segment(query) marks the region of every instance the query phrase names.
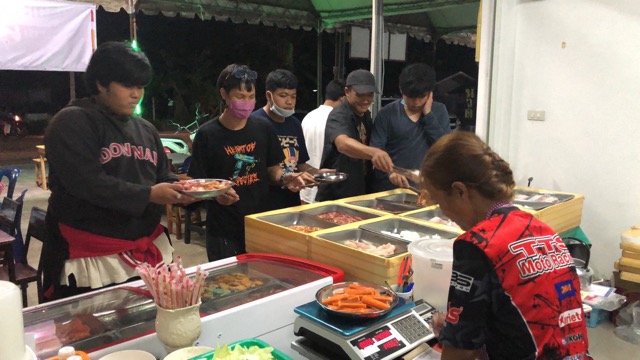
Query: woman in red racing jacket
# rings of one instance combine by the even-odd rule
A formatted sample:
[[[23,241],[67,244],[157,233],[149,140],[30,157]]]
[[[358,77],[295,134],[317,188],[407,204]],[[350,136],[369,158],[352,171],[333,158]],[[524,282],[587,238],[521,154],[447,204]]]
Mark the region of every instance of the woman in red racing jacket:
[[[421,168],[423,185],[445,214],[466,231],[455,240],[453,251],[453,269],[448,298],[448,309],[439,338],[443,346],[442,359],[471,359],[488,357],[492,359],[589,359],[587,331],[580,294],[580,287],[573,260],[562,240],[549,226],[510,204],[515,184],[510,166],[473,133],[456,132],[444,136],[430,148]]]

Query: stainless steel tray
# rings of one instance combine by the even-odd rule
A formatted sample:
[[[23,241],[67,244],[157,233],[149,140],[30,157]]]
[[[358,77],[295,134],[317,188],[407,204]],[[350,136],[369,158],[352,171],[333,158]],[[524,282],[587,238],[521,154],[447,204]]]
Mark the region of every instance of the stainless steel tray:
[[[537,195],[542,195],[553,196],[559,200],[556,202],[543,201],[519,200],[513,200],[513,203],[522,207],[531,209],[536,210],[540,210],[559,203],[565,202],[574,198],[574,195],[568,194],[562,194],[550,192],[538,192],[519,189],[515,189],[515,195],[523,195],[531,197]]]
[[[156,308],[150,295],[142,294],[139,289],[133,290],[125,288],[120,288],[103,292],[93,296],[68,301],[32,311],[25,311],[24,316],[25,332],[31,332],[36,334],[36,353],[39,358],[48,358],[56,355],[59,348],[63,346],[71,346],[88,351],[106,346],[132,337],[153,330],[155,325]]]
[[[263,298],[292,288],[294,286],[280,282],[271,283],[271,284],[258,287],[245,291],[236,293],[225,297],[202,303],[200,311],[203,315],[209,315]]]
[[[200,309],[201,313],[208,315],[253,301],[294,287],[293,285],[282,282],[273,277],[245,266],[239,264],[209,274],[205,281],[205,287],[202,294],[202,304]],[[222,275],[233,276],[238,273],[245,276],[249,281],[254,282],[259,281],[260,283],[244,289],[230,289],[229,292],[221,293],[216,294],[210,287],[215,283],[220,284],[220,282],[215,278]]]
[[[316,235],[317,237],[335,242],[344,246],[344,241],[349,240],[366,241],[376,246],[383,245],[389,243],[395,246],[395,250],[393,254],[385,256],[380,256],[383,257],[390,258],[408,252],[407,245],[408,247],[409,242],[393,237],[387,237],[377,233],[361,229],[352,229],[335,232]]]
[[[521,208],[528,209],[537,210],[541,210],[556,204],[553,203],[543,202],[535,202],[527,201],[515,200],[514,199],[513,204]]]
[[[379,217],[379,215],[374,214],[343,206],[336,204],[327,205],[311,209],[302,211],[303,214],[308,214],[316,217],[323,214],[333,212],[355,216],[359,217],[363,220]],[[335,223],[339,225],[343,225],[345,224],[339,223]],[[323,221],[327,221],[328,220],[319,219]]]
[[[418,201],[418,195],[413,193],[399,193],[385,196],[383,196],[375,199],[389,201],[403,204],[415,206],[419,208]]]
[[[363,200],[348,202],[346,203],[351,205],[364,207],[387,212],[394,214],[404,213],[415,210],[420,208],[419,206],[377,199],[371,199],[369,200]]]
[[[360,228],[369,231],[377,233],[383,236],[406,240],[407,241],[411,241],[431,237],[435,235],[443,239],[456,239],[459,235],[453,232],[450,232],[423,225],[400,219],[393,218],[361,225]],[[417,239],[409,240],[400,236],[401,231],[409,231],[418,233]]]
[[[339,225],[337,224],[321,220],[316,217],[312,215],[300,212],[293,213],[288,213],[272,215],[263,216],[257,218],[260,220],[286,227],[293,225],[302,225],[318,227],[324,229],[334,227]]]
[[[408,217],[422,220],[440,224],[446,226],[453,226],[451,227],[457,226],[453,221],[443,214],[442,210],[438,206],[437,208],[431,209],[426,210],[406,215]],[[450,223],[444,223],[430,220],[438,216],[441,220],[452,222]]]

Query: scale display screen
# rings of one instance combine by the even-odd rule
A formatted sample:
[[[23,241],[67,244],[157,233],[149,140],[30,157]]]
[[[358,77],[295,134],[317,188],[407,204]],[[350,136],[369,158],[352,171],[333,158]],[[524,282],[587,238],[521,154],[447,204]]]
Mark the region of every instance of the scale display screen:
[[[425,320],[436,310],[421,299],[421,302],[408,310],[404,309],[380,319],[369,325],[360,325],[360,331],[350,334],[352,327],[342,328],[336,319],[319,319],[315,316],[319,305],[311,303],[295,308],[299,316],[294,323],[294,333],[305,338],[293,342],[292,347],[309,359],[352,359],[375,360],[388,360],[395,359],[434,337],[432,330]]]
[[[361,351],[364,356],[364,359],[370,360],[381,359],[407,346],[403,341],[395,337],[391,328],[387,325],[384,326],[350,341],[351,345]]]

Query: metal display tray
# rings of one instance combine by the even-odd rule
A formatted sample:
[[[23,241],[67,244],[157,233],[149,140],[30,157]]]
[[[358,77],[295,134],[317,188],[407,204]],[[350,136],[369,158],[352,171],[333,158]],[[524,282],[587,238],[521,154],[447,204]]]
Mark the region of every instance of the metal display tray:
[[[398,193],[396,194],[388,195],[376,198],[376,199],[399,203],[409,205],[416,206],[417,208],[422,207],[418,205],[418,195],[411,193]]]
[[[457,225],[449,218],[443,214],[442,210],[438,207],[414,213],[406,215],[408,217],[436,223],[443,225],[448,226],[456,227]],[[452,223],[443,223],[431,221],[434,217],[438,217],[446,222],[448,221]]]
[[[359,217],[363,220],[379,217],[379,215],[373,214],[368,212],[362,211],[337,204],[332,204],[318,207],[307,210],[302,211],[303,214],[308,214],[314,216],[316,216],[331,212],[335,212]],[[339,225],[343,225],[345,224],[335,223]],[[325,221],[327,220],[320,219],[319,220]]]
[[[210,273],[205,280],[205,286],[202,293],[202,303],[200,308],[200,312],[205,315],[211,314],[259,299],[263,298],[267,296],[287,290],[295,286],[281,281],[273,277],[258,271],[250,269],[245,266],[234,266],[233,267]],[[215,278],[222,275],[234,276],[236,274],[240,274],[244,275],[251,281],[261,281],[260,285],[249,287],[243,290],[231,291],[229,293],[216,295],[209,297],[208,291],[213,291],[206,288],[215,283],[221,283]]]
[[[407,241],[414,241],[406,239],[400,237],[401,231],[410,231],[419,233],[419,238],[414,240],[427,238],[436,235],[443,239],[455,239],[460,235],[456,233],[438,229],[424,225],[396,218],[392,218],[376,222],[369,223],[361,225],[360,228],[369,231],[374,232],[382,236],[400,239]],[[385,234],[383,231],[394,233],[392,234]]]
[[[286,227],[293,225],[301,225],[318,227],[322,229],[325,229],[338,226],[338,224],[322,220],[312,215],[300,212],[293,213],[287,213],[271,215],[262,216],[257,218],[257,219],[278,225]]]
[[[364,207],[387,212],[394,214],[404,213],[415,210],[420,208],[420,206],[401,203],[386,200],[376,199],[372,199],[368,200],[364,200],[349,202],[347,204]]]
[[[352,229],[315,235],[316,237],[331,241],[346,246],[342,243],[347,240],[366,241],[376,246],[383,245],[389,243],[396,247],[394,253],[386,256],[374,255],[388,258],[397,256],[400,254],[407,253],[408,242],[404,240],[397,238],[384,236],[378,233],[365,230],[358,228],[360,229]]]
[[[552,196],[559,200],[556,202],[535,201],[523,200],[514,200],[513,203],[522,207],[531,209],[536,210],[541,210],[550,206],[560,203],[565,202],[574,198],[575,196],[571,194],[564,194],[549,192],[541,192],[531,191],[519,189],[515,189],[515,195],[519,194],[529,196],[541,195],[545,195]]]
[[[136,290],[129,290],[125,287],[104,292],[94,296],[57,304],[50,308],[42,308],[32,312],[27,311],[24,315],[25,333],[32,332],[36,334],[36,353],[39,358],[48,358],[56,355],[59,348],[63,346],[74,346],[75,348],[88,350],[100,348],[132,337],[153,330],[155,326],[156,308],[152,298]]]

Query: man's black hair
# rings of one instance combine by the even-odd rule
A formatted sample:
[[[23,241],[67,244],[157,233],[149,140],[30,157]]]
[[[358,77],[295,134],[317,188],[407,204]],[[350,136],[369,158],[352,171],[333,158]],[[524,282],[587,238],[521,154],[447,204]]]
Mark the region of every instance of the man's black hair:
[[[435,72],[431,66],[423,63],[417,63],[406,66],[402,71],[399,78],[399,87],[402,94],[410,98],[424,97],[435,89],[436,77]]]
[[[325,100],[338,101],[341,97],[345,96],[345,81],[340,79],[334,79],[327,84],[325,91]]]
[[[276,69],[268,74],[266,78],[265,85],[265,89],[272,92],[279,88],[284,89],[296,89],[298,84],[297,77],[291,72],[287,70],[283,69]]]
[[[244,84],[245,89],[249,91],[255,88],[257,73],[245,65],[234,64],[230,64],[222,70],[217,80],[216,86],[218,90],[224,89],[228,95],[233,89],[242,89],[242,84]]]
[[[134,50],[131,45],[123,42],[107,42],[100,45],[91,57],[89,64],[84,75],[85,84],[87,88],[92,95],[96,95],[99,93],[97,83],[106,88],[114,81],[126,87],[145,86],[150,83],[152,75],[152,68],[148,59],[143,52]]]

